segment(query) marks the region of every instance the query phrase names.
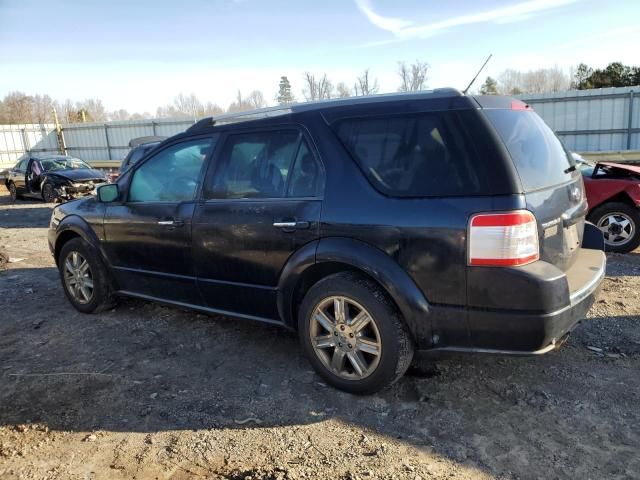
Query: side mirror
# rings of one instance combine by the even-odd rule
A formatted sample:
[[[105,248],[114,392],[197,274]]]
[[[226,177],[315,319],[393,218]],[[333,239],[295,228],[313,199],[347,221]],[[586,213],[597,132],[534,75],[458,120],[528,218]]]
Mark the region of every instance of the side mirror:
[[[100,202],[105,203],[109,203],[113,202],[117,200],[119,196],[119,189],[117,184],[109,184],[98,187],[97,192],[97,197]]]

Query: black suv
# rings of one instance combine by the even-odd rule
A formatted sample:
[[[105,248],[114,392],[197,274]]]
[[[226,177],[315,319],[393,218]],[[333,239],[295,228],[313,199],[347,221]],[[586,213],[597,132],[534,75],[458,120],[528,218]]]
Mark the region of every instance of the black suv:
[[[166,141],[121,176],[117,183],[100,187],[98,196],[66,204],[54,209],[48,238],[69,301],[80,311],[90,313],[112,306],[116,295],[126,295],[233,317],[276,324],[298,331],[303,348],[315,369],[331,384],[350,392],[373,392],[397,380],[408,368],[415,350],[494,352],[505,354],[539,354],[557,348],[590,308],[605,273],[602,232],[584,220],[587,208],[581,176],[557,137],[526,104],[510,98],[467,96],[450,89],[412,94],[384,95],[297,105],[205,119]]]

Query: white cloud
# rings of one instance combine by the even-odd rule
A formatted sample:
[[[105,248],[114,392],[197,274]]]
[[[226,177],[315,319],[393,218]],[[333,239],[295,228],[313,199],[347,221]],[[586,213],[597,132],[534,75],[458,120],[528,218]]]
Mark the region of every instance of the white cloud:
[[[368,18],[371,23],[380,28],[387,31],[396,32],[412,25],[411,21],[389,17],[385,17],[374,12],[370,4],[369,0],[355,0],[358,9]]]
[[[492,22],[497,23],[510,23],[528,19],[537,14],[566,5],[577,2],[582,0],[531,0],[507,6],[460,16],[454,17],[436,22],[418,24],[405,19],[383,16],[375,12],[369,0],[354,0],[358,8],[372,24],[395,35],[398,39],[421,38],[427,37],[442,33],[452,28],[467,25]]]

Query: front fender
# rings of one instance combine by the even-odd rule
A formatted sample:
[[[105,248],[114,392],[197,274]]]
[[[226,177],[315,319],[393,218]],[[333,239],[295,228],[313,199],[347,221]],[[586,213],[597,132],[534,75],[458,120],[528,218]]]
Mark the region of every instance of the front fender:
[[[96,232],[83,218],[77,215],[68,215],[62,219],[56,229],[54,244],[55,259],[57,264],[57,256],[61,247],[59,244],[60,240],[68,236],[70,232],[80,237],[96,249],[105,265],[111,271],[111,265]]]

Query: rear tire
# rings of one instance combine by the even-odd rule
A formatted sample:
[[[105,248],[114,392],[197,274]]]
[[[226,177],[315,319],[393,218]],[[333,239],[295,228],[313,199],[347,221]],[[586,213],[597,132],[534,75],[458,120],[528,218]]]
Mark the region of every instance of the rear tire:
[[[92,247],[81,238],[73,238],[63,245],[58,260],[58,268],[62,285],[68,300],[79,311],[85,313],[97,313],[113,307],[116,303],[109,274],[100,258]]]
[[[627,253],[636,249],[640,244],[640,209],[621,202],[609,202],[595,208],[589,215],[589,220],[597,226],[604,233],[605,247],[606,251],[621,253]]]
[[[384,290],[376,283],[363,275],[351,272],[343,272],[326,277],[310,288],[303,300],[299,313],[298,323],[300,340],[304,351],[316,372],[330,384],[344,391],[360,394],[373,393],[391,385],[403,375],[411,363],[414,351],[413,342],[407,328],[396,307]]]

